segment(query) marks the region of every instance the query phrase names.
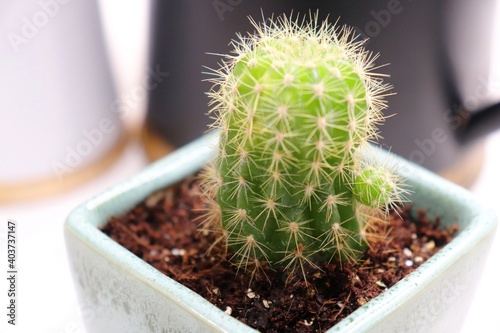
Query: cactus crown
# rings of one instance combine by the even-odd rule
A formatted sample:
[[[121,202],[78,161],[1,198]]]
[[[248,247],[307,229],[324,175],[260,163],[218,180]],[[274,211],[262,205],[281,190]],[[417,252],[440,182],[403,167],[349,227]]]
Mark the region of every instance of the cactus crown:
[[[210,202],[210,210],[207,214],[211,231],[220,232],[221,238],[234,254],[232,258],[240,268],[258,269],[264,261],[269,265],[291,271],[306,264],[313,265],[318,260],[356,260],[367,247],[373,221],[383,215],[400,200],[403,192],[395,175],[387,167],[366,162],[362,147],[377,137],[377,125],[384,121],[381,111],[386,107],[385,97],[390,87],[382,82],[381,76],[372,72],[375,56],[364,50],[361,42],[355,42],[352,29],[335,27],[326,22],[319,24],[317,16],[311,16],[309,21],[283,16],[266,24],[253,22],[257,32],[232,42],[235,49],[235,55],[226,56],[220,69],[215,70],[214,86],[211,90],[213,125],[220,133],[219,149],[216,157],[204,173],[203,187]]]

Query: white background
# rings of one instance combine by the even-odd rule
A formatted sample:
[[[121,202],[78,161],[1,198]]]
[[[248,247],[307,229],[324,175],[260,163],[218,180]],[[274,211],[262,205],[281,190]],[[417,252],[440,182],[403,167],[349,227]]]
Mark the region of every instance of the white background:
[[[91,196],[127,178],[142,169],[148,163],[139,142],[133,142],[115,164],[106,171],[85,184],[59,195],[40,200],[0,205],[0,221],[6,222],[8,218],[18,220],[19,276],[18,286],[19,292],[18,326],[14,328],[6,326],[4,316],[5,310],[0,310],[0,332],[14,332],[81,333],[85,332],[78,313],[79,308],[67,262],[63,237],[63,224],[66,217],[73,208]],[[140,1],[128,2],[116,0],[106,0],[101,4],[110,50],[110,54],[118,86],[119,94],[128,94],[140,81],[147,67],[146,61],[148,5]],[[463,329],[463,333],[490,332],[500,332],[500,318],[498,314],[500,295],[500,291],[495,283],[500,282],[500,266],[498,265],[500,252],[500,240],[497,236],[481,281]],[[500,132],[496,132],[487,139],[487,154],[481,175],[472,189],[475,195],[491,205],[500,216],[499,196],[500,180]],[[127,118],[127,122],[137,124],[142,118],[143,104],[137,106],[132,116]],[[4,281],[0,281],[0,309],[4,308],[6,286]],[[0,251],[0,258],[7,258],[3,247]],[[496,59],[500,58],[498,51]]]

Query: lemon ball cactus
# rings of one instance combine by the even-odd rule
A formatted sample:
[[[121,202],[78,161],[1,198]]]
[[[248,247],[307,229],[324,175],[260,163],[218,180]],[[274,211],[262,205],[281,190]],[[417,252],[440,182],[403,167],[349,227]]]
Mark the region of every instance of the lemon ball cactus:
[[[240,268],[261,267],[262,263],[288,271],[307,264],[315,266],[316,260],[356,260],[367,247],[371,221],[384,214],[401,199],[402,191],[399,179],[386,166],[367,163],[363,155],[363,147],[377,139],[378,127],[385,119],[381,112],[386,106],[385,97],[391,88],[381,80],[382,76],[373,72],[375,56],[364,49],[362,42],[355,41],[352,29],[346,27],[340,28],[310,16],[310,20],[282,16],[260,24],[253,21],[256,32],[233,41],[235,53],[224,58],[220,69],[215,70],[214,85],[210,93],[215,121],[212,126],[220,132],[218,154],[204,174],[203,187],[211,201],[209,214],[211,230],[220,231],[221,238],[234,254],[232,258]]]

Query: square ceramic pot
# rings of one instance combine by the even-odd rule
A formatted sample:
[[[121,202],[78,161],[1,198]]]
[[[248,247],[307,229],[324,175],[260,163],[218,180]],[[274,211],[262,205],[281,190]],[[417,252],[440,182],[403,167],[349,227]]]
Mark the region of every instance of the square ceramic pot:
[[[88,310],[83,315],[88,333],[127,332],[155,333],[178,332],[257,332],[251,328],[226,314],[197,294],[166,276],[112,240],[98,229],[107,222],[110,216],[124,213],[155,191],[177,182],[200,169],[214,153],[216,135],[210,135],[201,138],[169,155],[129,180],[85,202],[71,213],[65,225],[65,237],[75,283],[82,307]],[[396,157],[389,157],[398,164],[401,175],[406,178],[413,192],[410,198],[415,209],[425,209],[430,217],[440,216],[444,225],[459,224],[459,234],[449,244],[411,274],[331,328],[326,332],[384,332],[458,332],[472,297],[496,227],[496,216],[463,189],[442,179],[431,173]],[[388,158],[386,153],[380,151],[376,154],[384,159]]]

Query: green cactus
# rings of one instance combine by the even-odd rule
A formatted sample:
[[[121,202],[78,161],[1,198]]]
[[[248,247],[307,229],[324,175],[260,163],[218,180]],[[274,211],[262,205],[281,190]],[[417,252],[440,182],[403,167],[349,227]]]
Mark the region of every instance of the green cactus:
[[[221,69],[215,71],[214,87],[210,93],[215,119],[213,127],[220,130],[219,153],[205,174],[203,186],[209,198],[213,198],[210,205],[211,229],[221,233],[221,238],[234,254],[233,258],[241,269],[258,268],[265,262],[270,266],[292,271],[307,264],[314,266],[317,260],[356,260],[367,247],[371,223],[399,201],[402,191],[397,178],[388,168],[366,163],[362,152],[367,143],[377,138],[377,125],[384,121],[381,111],[386,105],[384,98],[390,87],[382,82],[379,75],[372,72],[374,57],[362,47],[362,43],[353,41],[353,29],[345,28],[340,29],[325,22],[319,24],[315,16],[307,25],[283,16],[267,25],[253,22],[257,32],[253,35],[234,41],[235,55],[226,57]]]

